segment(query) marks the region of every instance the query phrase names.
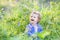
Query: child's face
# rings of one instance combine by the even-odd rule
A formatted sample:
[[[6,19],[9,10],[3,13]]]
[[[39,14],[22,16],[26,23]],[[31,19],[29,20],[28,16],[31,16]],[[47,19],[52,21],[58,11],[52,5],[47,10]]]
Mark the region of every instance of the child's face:
[[[36,14],[31,13],[30,18],[30,23],[35,24],[38,22],[38,15]]]

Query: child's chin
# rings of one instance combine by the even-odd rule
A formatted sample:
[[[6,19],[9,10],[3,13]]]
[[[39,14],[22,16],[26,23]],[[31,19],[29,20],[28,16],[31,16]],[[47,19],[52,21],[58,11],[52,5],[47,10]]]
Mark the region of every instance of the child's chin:
[[[35,22],[33,21],[29,22],[33,24]]]

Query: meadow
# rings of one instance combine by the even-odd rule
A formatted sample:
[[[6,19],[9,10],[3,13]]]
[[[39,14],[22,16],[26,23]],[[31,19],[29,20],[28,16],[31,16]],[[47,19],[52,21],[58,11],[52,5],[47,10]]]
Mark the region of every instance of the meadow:
[[[43,31],[47,30],[47,33],[46,34],[48,34],[50,32],[50,34],[47,36],[43,38],[41,40],[60,40],[60,1],[59,0],[56,0],[56,2],[53,1],[50,1],[46,3],[42,2],[42,0],[41,1],[39,0],[38,2],[37,0],[0,0],[0,40],[32,40],[32,37],[29,37],[26,34],[24,34],[24,32],[27,24],[29,24],[29,16],[31,12],[32,12],[33,10],[39,11],[41,13],[41,20],[40,21],[39,24],[41,24],[43,28]],[[41,37],[42,35],[40,35]],[[41,2],[42,2],[42,3]]]

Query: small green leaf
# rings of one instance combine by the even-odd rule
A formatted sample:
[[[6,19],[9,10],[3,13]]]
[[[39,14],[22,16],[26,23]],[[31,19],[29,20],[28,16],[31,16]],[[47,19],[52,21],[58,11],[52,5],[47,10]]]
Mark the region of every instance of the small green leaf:
[[[51,32],[49,31],[44,31],[40,33],[38,33],[38,37],[40,38],[44,38],[43,39],[47,36],[50,35]]]

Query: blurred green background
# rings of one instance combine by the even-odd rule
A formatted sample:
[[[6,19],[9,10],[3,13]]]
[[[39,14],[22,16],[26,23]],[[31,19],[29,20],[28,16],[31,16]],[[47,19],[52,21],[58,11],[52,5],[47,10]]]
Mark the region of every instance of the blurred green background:
[[[21,33],[24,33],[24,31],[26,27],[26,26],[29,22],[29,14],[34,10],[39,11],[41,14],[42,15],[41,18],[40,24],[41,24],[44,30],[50,30],[51,32],[51,34],[45,38],[40,40],[60,40],[60,0],[0,0],[0,40],[32,40],[32,38],[28,38],[27,35],[22,36],[24,35]]]

